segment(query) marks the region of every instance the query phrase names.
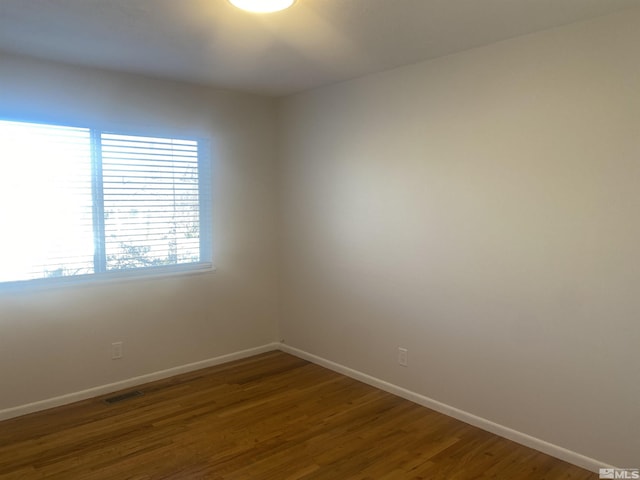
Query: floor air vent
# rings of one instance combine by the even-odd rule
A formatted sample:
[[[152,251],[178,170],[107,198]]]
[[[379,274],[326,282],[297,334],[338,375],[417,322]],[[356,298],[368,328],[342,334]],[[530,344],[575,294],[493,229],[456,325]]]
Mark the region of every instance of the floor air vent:
[[[104,403],[109,404],[113,404],[117,403],[134,398],[144,395],[143,392],[136,390],[127,392],[108,398],[104,399]]]

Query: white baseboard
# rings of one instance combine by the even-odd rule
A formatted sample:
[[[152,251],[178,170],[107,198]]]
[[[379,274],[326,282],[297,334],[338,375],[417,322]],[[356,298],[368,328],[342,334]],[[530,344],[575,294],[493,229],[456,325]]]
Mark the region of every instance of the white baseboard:
[[[491,421],[459,409],[361,372],[282,343],[271,343],[265,345],[147,374],[100,386],[27,404],[0,410],[0,421],[99,396],[181,374],[249,357],[271,351],[280,350],[360,381],[482,429],[596,473],[601,468],[615,468],[602,462]]]
[[[240,351],[192,363],[155,372],[96,387],[35,402],[6,409],[0,410],[0,421],[59,406],[103,395],[124,389],[142,385],[142,384],[209,367],[279,349],[279,343],[272,343],[258,347]]]
[[[390,383],[369,375],[285,344],[279,344],[279,350],[288,353],[342,374],[436,411],[497,435],[580,467],[597,473],[600,468],[614,468],[614,467],[586,456],[491,421]]]

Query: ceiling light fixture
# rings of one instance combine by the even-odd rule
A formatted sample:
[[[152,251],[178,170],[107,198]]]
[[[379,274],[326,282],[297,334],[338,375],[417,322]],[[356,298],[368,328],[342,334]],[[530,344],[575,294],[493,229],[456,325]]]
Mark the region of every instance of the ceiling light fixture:
[[[254,13],[270,13],[286,9],[290,7],[294,4],[295,0],[229,0],[230,3],[236,7]]]

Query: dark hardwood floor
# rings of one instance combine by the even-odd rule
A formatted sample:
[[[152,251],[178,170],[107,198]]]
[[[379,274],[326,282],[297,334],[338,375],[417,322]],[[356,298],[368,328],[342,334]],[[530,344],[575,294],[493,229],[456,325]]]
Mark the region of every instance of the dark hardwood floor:
[[[409,479],[452,480],[475,479],[533,480],[556,479],[596,479],[597,475],[491,434],[300,359],[280,352],[273,352],[140,386],[145,395],[109,406],[97,398],[6,421],[0,423],[0,480],[54,479],[75,480],[154,479],[278,480]]]

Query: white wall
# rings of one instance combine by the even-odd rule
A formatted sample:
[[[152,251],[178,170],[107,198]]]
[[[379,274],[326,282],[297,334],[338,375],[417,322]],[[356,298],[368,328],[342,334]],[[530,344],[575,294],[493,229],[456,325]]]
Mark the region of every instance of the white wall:
[[[0,410],[5,409],[267,344],[276,340],[277,296],[277,274],[275,237],[274,100],[266,98],[233,93],[127,75],[58,65],[4,55],[0,57],[0,118],[15,118],[127,129],[142,133],[204,136],[212,140],[214,259],[216,273],[112,284],[16,292],[0,292]],[[110,357],[110,343],[124,340],[124,359],[113,362]]]
[[[596,460],[624,467],[640,466],[640,221],[640,94],[640,9],[520,38],[293,96],[284,101],[282,111],[282,237],[284,310],[279,333],[287,344]],[[409,366],[403,369],[396,362],[397,346],[409,348]]]

